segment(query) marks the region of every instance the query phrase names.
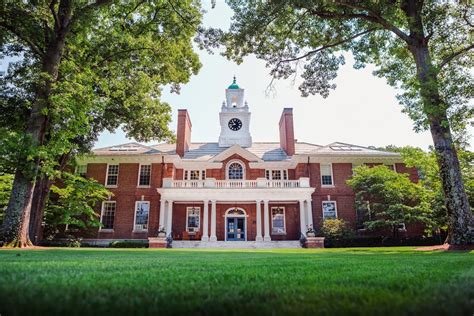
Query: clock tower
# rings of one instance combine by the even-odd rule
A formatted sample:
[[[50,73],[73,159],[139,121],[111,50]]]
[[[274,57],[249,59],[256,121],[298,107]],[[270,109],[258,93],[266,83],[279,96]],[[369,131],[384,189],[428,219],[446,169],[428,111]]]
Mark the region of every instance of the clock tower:
[[[237,144],[243,147],[250,147],[252,144],[252,140],[249,129],[250,123],[250,114],[247,102],[244,102],[244,89],[242,89],[237,85],[235,75],[233,81],[233,82],[226,90],[226,99],[223,103],[219,114],[220,118],[221,131],[219,139],[219,147],[230,147],[233,145]]]

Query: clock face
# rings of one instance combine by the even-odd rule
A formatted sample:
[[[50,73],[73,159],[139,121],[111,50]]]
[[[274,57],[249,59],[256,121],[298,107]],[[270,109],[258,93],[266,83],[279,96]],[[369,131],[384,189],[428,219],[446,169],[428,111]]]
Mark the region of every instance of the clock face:
[[[236,131],[237,131],[242,128],[242,123],[240,119],[236,118],[231,118],[233,119],[229,120],[228,126],[231,130]]]

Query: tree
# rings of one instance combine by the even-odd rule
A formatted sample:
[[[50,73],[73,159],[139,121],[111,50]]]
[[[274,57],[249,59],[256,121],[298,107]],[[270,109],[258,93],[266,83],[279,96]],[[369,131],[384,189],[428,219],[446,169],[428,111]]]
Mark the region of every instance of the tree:
[[[3,216],[8,203],[8,199],[10,194],[13,180],[13,175],[9,174],[0,174],[0,226],[3,220]]]
[[[89,227],[100,227],[99,215],[94,208],[98,203],[103,201],[113,194],[104,187],[93,179],[88,179],[64,171],[61,176],[61,185],[54,185],[50,188],[53,194],[53,198],[49,199],[47,204],[45,216],[46,235],[53,238],[59,233],[61,228],[67,227],[65,230],[72,232],[83,230]]]
[[[431,205],[431,193],[420,185],[411,182],[406,174],[398,173],[389,169],[385,166],[376,166],[372,168],[365,166],[360,166],[355,169],[355,174],[346,182],[351,186],[355,193],[356,199],[356,208],[366,214],[364,225],[370,230],[385,229],[389,228],[392,233],[393,237],[397,237],[400,225],[411,222],[416,222],[425,224],[428,228],[432,228],[433,224]]]
[[[356,60],[355,67],[360,68],[371,62],[378,68],[374,75],[386,78],[389,84],[400,90],[399,101],[405,106],[405,110],[415,122],[415,130],[430,129],[433,141],[449,217],[449,233],[448,242],[452,244],[474,243],[473,218],[465,191],[458,158],[453,141],[453,131],[462,133],[474,110],[469,104],[473,91],[473,76],[469,69],[474,65],[473,52],[474,10],[467,2],[461,4],[453,1],[419,0],[350,0],[303,0],[251,1],[227,0],[234,12],[233,22],[228,32],[210,29],[204,32],[198,43],[203,47],[211,47],[223,43],[226,47],[225,56],[240,63],[246,55],[253,54],[266,62],[274,79],[286,78],[300,74],[302,81],[299,87],[303,96],[320,93],[325,98],[335,86],[332,80],[336,77],[339,66],[344,63],[344,52],[350,51]]]
[[[21,60],[12,64],[2,86],[0,144],[0,155],[16,172],[12,190],[1,231],[1,237],[9,246],[26,246],[30,244],[28,230],[31,208],[36,180],[54,177],[63,156],[74,154],[90,147],[100,131],[122,127],[129,137],[134,137],[140,141],[173,139],[167,125],[171,121],[169,105],[160,101],[161,87],[167,85],[174,91],[179,91],[179,84],[187,81],[200,67],[197,54],[193,50],[191,40],[200,22],[201,14],[198,2],[190,0],[184,1],[124,1],[102,0],[88,1],[52,0],[50,1],[3,1],[0,11],[0,26],[1,56],[17,56]]]

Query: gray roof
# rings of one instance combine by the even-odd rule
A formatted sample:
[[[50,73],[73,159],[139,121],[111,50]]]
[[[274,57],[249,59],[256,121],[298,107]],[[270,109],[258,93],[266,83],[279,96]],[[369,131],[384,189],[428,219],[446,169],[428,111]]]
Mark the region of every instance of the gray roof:
[[[302,142],[296,142],[295,147],[296,155],[317,155],[372,156],[399,156],[399,153],[387,152],[365,147],[345,143],[337,142],[324,146]],[[175,144],[169,144],[165,143],[148,146],[137,143],[129,143],[120,145],[94,149],[93,153],[100,156],[135,155],[157,155],[161,154],[170,155],[176,154]],[[279,142],[254,142],[251,147],[244,148],[248,151],[259,158],[265,161],[282,161],[290,159],[281,147]],[[192,143],[182,159],[187,160],[191,160],[206,161],[228,149],[228,147],[219,147],[218,143]]]

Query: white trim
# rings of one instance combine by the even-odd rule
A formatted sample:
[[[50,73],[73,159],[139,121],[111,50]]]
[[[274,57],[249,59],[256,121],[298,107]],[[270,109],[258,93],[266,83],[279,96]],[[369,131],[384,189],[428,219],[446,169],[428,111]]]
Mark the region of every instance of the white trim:
[[[150,207],[151,209],[150,201],[136,201],[135,204],[134,219],[133,228],[132,232],[147,232],[148,230],[149,225]],[[136,229],[136,215],[137,211],[138,203],[141,203],[148,204],[148,210],[147,225],[147,229]]]
[[[274,206],[270,207],[270,214],[271,228],[270,233],[271,231],[271,235],[285,235],[287,234],[286,225],[286,208],[283,206]],[[273,210],[275,209],[283,209],[283,226],[284,232],[280,233],[275,233],[273,230]]]
[[[224,240],[227,241],[227,219],[228,217],[237,218],[244,218],[244,230],[245,241],[247,241],[247,231],[248,233],[247,220],[248,216],[246,210],[240,207],[232,207],[228,209],[227,209],[224,215],[225,234],[224,238],[225,236]],[[244,213],[244,215],[233,215],[229,216],[228,212],[235,209],[238,209],[243,211]]]
[[[115,204],[114,217],[114,225],[112,226],[115,226],[115,214],[117,209],[117,205],[116,201],[106,200],[108,201],[102,201],[101,209],[100,222],[101,226],[102,224],[102,220],[104,211],[104,207],[105,203],[111,203]],[[99,232],[113,232],[114,230],[114,228],[102,228],[102,226],[99,227]]]
[[[265,177],[267,180],[289,180],[288,169],[270,168],[266,168],[265,171]],[[273,179],[273,171],[280,171],[280,179]],[[266,177],[267,171],[269,172],[269,178]],[[285,179],[284,175],[286,175],[286,179]]]
[[[225,171],[226,173],[226,180],[241,180],[239,179],[229,179],[229,168],[231,164],[236,163],[240,164],[242,167],[242,180],[246,180],[246,167],[244,163],[241,160],[237,159],[231,159],[226,165]]]
[[[203,197],[210,200],[217,200],[220,202],[239,202],[246,201],[252,203],[258,199],[262,200],[267,199],[273,202],[294,201],[304,200],[316,190],[313,188],[308,188],[272,188],[250,189],[216,188],[207,188],[185,189],[185,190],[178,188],[157,188],[157,192],[160,193],[162,199],[167,199],[175,201],[202,201]]]
[[[397,172],[396,165],[395,163],[391,163],[389,164],[385,163],[384,165],[390,169],[390,165],[393,169],[391,169],[392,171]]]
[[[149,188],[151,187],[152,171],[152,165],[151,163],[147,164],[139,163],[138,174],[137,184],[137,188]],[[141,170],[142,166],[150,166],[150,183],[147,185],[140,185],[140,180]]]
[[[320,183],[322,188],[331,188],[335,187],[335,181],[333,171],[333,164],[331,163],[320,163]],[[323,184],[323,180],[322,179],[323,175],[321,171],[322,170],[321,166],[323,165],[329,165],[331,176],[331,180],[332,184],[331,185],[325,184]]]
[[[79,167],[85,166],[83,167],[85,167],[85,171],[84,175],[87,175],[88,164],[86,163],[80,163],[82,164],[77,164],[75,169],[74,173],[80,175],[78,172],[79,172]]]
[[[338,213],[337,202],[333,200],[325,200],[327,201],[322,201],[322,205],[321,203],[322,209],[322,217],[324,221],[325,218],[324,213],[324,209],[323,207],[324,203],[334,203],[335,207],[335,215],[336,215],[335,219],[339,218],[338,217]]]
[[[105,187],[108,188],[117,188],[119,183],[120,165],[121,164],[115,163],[107,163],[106,171],[105,182]],[[108,185],[109,167],[109,166],[114,165],[118,166],[117,181],[115,185]]]
[[[189,206],[191,207],[186,207],[186,232],[189,232],[188,228],[188,211],[193,209],[198,211],[198,216],[199,220],[198,221],[199,223],[197,229],[198,233],[201,229],[201,207]],[[194,232],[196,232],[195,230]]]
[[[204,168],[196,168],[192,169],[190,168],[187,168],[183,169],[183,180],[188,181],[196,181],[205,180],[206,174],[206,169]],[[198,179],[191,179],[190,175],[191,171],[198,171]],[[187,178],[186,176],[186,171],[188,176]]]
[[[258,162],[262,162],[264,161],[254,154],[243,148],[239,145],[238,146],[237,144],[232,146],[215,156],[208,160],[210,162],[215,162],[222,161],[231,156],[235,154],[236,154],[249,161]]]

